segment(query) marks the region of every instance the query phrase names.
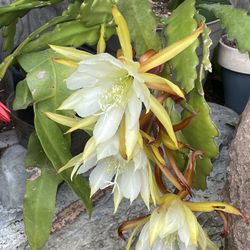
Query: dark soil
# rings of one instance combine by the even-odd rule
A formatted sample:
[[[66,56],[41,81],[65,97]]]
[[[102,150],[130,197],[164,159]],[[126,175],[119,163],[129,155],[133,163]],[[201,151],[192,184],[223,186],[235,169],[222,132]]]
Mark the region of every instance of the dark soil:
[[[223,84],[219,77],[213,74],[208,74],[207,79],[204,85],[205,98],[207,102],[211,102],[223,105],[225,104],[224,95]]]

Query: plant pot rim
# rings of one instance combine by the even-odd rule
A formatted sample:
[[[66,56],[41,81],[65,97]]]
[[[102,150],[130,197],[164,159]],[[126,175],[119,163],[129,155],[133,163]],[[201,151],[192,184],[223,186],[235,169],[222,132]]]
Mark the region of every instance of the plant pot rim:
[[[250,74],[250,59],[248,53],[243,53],[241,52],[236,48],[231,47],[224,43],[222,37],[219,42],[220,46],[219,51],[218,62],[222,67],[232,71],[245,74]]]
[[[210,25],[213,24],[220,22],[220,19],[218,18],[216,19],[205,23],[208,25],[209,23]]]

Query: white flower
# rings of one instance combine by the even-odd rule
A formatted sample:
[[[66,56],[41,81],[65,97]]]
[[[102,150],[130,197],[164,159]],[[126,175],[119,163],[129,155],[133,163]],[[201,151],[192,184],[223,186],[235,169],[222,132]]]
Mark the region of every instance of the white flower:
[[[131,136],[136,137],[139,130],[139,118],[142,108],[142,102],[148,110],[149,108],[149,99],[150,93],[145,84],[143,78],[135,71],[138,67],[138,63],[134,63],[126,64],[110,55],[106,53],[102,53],[88,58],[79,62],[79,66],[75,72],[67,79],[67,86],[69,89],[76,90],[69,98],[64,101],[60,108],[61,109],[73,109],[80,117],[87,117],[93,115],[99,116],[98,120],[94,128],[93,134],[97,144],[105,141],[111,138],[116,133],[124,113],[125,115],[126,129],[126,140],[128,155],[131,155],[135,144],[136,139],[131,141]]]
[[[91,197],[98,189],[103,189],[109,186],[113,186],[115,210],[116,211],[123,197],[127,198],[131,202],[137,198],[140,193],[146,205],[149,207],[150,192],[149,187],[149,178],[148,174],[149,168],[149,163],[146,155],[142,148],[137,144],[134,151],[132,159],[127,161],[123,159],[119,153],[119,140],[117,135],[116,135],[104,143],[97,145],[96,150],[88,156],[86,160],[79,166],[79,164],[76,166],[78,174],[84,173],[92,168],[93,169],[89,177],[89,179],[91,190]]]
[[[139,237],[138,241],[136,245],[136,250],[199,250],[197,249],[205,250],[209,249],[218,250],[219,248],[209,239],[207,235],[199,224],[196,217],[192,212],[177,196],[173,195],[169,195],[167,205],[154,210],[151,216],[149,221],[144,225]]]

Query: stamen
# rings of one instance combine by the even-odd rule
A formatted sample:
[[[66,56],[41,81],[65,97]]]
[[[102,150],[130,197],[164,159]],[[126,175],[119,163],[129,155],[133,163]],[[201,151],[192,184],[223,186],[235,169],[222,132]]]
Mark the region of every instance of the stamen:
[[[101,96],[101,104],[100,102],[101,109],[106,111],[107,109],[115,107],[119,107],[125,105],[130,88],[132,85],[133,77],[127,74],[125,75],[120,77],[116,79],[116,80],[112,86],[112,87],[106,90]]]

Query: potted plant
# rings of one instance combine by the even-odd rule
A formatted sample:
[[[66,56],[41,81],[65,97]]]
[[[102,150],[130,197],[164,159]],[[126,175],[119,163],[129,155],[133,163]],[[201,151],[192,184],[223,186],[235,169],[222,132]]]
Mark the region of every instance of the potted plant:
[[[183,249],[200,247],[218,249],[210,240],[198,222],[193,212],[200,211],[216,211],[226,224],[225,212],[245,217],[239,210],[225,203],[219,202],[188,202],[192,187],[206,189],[206,178],[212,168],[211,159],[219,153],[214,138],[218,132],[211,120],[201,84],[205,71],[210,68],[209,55],[209,30],[206,26],[202,17],[198,16],[194,0],[186,0],[174,10],[163,30],[163,35],[167,36],[167,45],[156,32],[156,23],[148,0],[105,1],[88,0],[83,3],[79,1],[71,1],[80,5],[73,9],[73,14],[56,17],[30,35],[12,54],[5,58],[0,67],[0,75],[4,75],[8,66],[16,59],[26,74],[25,79],[17,84],[15,103],[15,108],[33,107],[35,131],[30,137],[26,162],[28,174],[24,204],[24,216],[25,230],[32,249],[41,249],[49,236],[54,210],[57,187],[62,180],[66,181],[82,200],[91,214],[92,205],[90,198],[100,189],[112,186],[115,211],[119,208],[119,204],[123,197],[132,201],[141,197],[151,214],[123,223],[118,229],[119,235],[124,238],[123,232],[129,229],[133,230],[126,249],[130,249],[135,233],[141,229],[137,249],[148,249],[173,247],[177,244]],[[72,158],[70,151],[70,133],[78,129],[83,130],[90,134],[90,138],[81,153]],[[105,53],[106,41],[114,32],[118,35],[120,47],[115,56]],[[97,43],[97,55],[75,48],[84,43]],[[200,66],[196,50],[198,46],[198,37],[200,37],[203,48],[202,62]],[[47,28],[55,25],[54,29],[40,35]],[[90,175],[82,175],[91,170]],[[189,13],[186,17],[183,24],[183,16]],[[176,78],[172,73],[173,69],[176,73]],[[164,161],[168,157],[169,165]],[[173,227],[166,227],[165,222]],[[150,211],[151,206],[155,207]]]
[[[239,113],[243,111],[246,104],[250,96],[250,88],[249,84],[250,80],[250,62],[248,54],[250,52],[249,39],[249,31],[250,17],[247,13],[250,5],[246,6],[244,1],[232,1],[238,6],[245,6],[247,9],[239,9],[229,5],[216,5],[206,6],[206,8],[211,10],[221,21],[223,27],[225,28],[227,35],[223,36],[220,41],[220,47],[218,60],[220,65],[222,66],[222,77],[224,89],[225,101],[225,105]]]

